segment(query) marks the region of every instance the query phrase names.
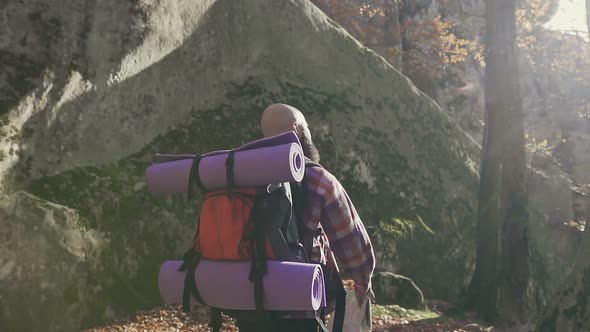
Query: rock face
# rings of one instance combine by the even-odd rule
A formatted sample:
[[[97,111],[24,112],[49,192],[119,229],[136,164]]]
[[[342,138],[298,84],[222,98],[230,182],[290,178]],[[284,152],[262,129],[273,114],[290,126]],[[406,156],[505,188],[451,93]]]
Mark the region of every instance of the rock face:
[[[572,273],[561,285],[561,289],[554,294],[553,301],[545,308],[543,317],[539,321],[536,331],[541,332],[570,331],[583,331],[587,330],[590,323],[590,308],[589,304],[590,294],[590,265],[587,258],[590,253],[590,242],[586,236],[583,240],[583,244],[579,252],[575,263],[576,273]]]
[[[92,297],[100,294],[104,284],[86,281],[93,276],[87,275],[89,267],[95,271],[103,268],[96,265],[100,250],[111,244],[103,232],[82,226],[80,216],[75,210],[45,201],[24,192],[19,191],[0,200],[0,236],[4,239],[0,245],[0,285],[2,292],[0,299],[2,326],[6,331],[43,330],[48,326],[57,331],[64,330],[71,330],[80,323],[79,318],[84,301],[89,301]]]
[[[378,272],[373,277],[372,281],[375,293],[376,301],[378,304],[387,305],[397,304],[405,308],[418,308],[424,303],[424,298],[421,291],[410,278],[402,276],[389,272]]]
[[[10,331],[74,331],[135,310],[160,305],[157,283],[158,266],[165,260],[178,258],[190,243],[195,229],[200,202],[187,202],[185,197],[154,197],[145,189],[144,172],[155,152],[190,153],[237,146],[260,136],[257,124],[262,110],[272,102],[290,103],[305,112],[325,166],[342,180],[375,242],[379,269],[410,275],[428,297],[453,299],[468,281],[472,266],[479,147],[436,104],[379,56],[365,48],[305,0],[269,1],[258,0],[144,1],[101,0],[64,5],[63,1],[24,2],[9,0],[0,3],[0,106],[1,126],[0,165],[2,192],[0,212],[0,326]]]

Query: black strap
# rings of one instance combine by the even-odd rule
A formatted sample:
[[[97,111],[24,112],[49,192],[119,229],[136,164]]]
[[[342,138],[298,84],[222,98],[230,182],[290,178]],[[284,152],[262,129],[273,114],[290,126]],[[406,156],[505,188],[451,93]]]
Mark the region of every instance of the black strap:
[[[254,283],[254,296],[257,319],[257,331],[265,331],[264,327],[266,319],[263,297],[264,293],[263,278],[267,271],[266,238],[266,233],[268,202],[268,193],[265,188],[258,190],[257,195],[258,203],[255,208],[256,209],[251,215],[251,222],[254,222],[254,248],[252,258],[252,263],[250,271],[249,280]]]
[[[186,271],[184,282],[182,311],[186,312],[190,312],[190,298],[192,294],[198,302],[204,304],[196,285],[195,276],[195,270],[200,260],[200,255],[196,250],[196,248],[191,248],[183,255],[183,263],[177,271]],[[202,156],[197,154],[193,159],[189,175],[187,195],[187,199],[190,200],[195,196],[195,183],[198,187],[204,193],[205,189],[200,179],[199,172],[199,167]],[[198,228],[192,243],[199,237],[199,230]]]
[[[212,332],[219,332],[221,329],[223,323],[222,320],[222,313],[220,309],[216,308],[211,308],[210,311],[210,319],[209,326],[212,330]]]
[[[254,287],[255,305],[257,318],[258,330],[263,332],[265,329],[265,324],[266,316],[264,310],[263,296],[264,292],[263,283],[263,277],[256,277],[254,280]]]
[[[340,281],[341,286],[339,290],[335,300],[336,300],[334,316],[332,332],[342,332],[343,328],[345,314],[346,298],[346,292],[342,284],[341,279],[339,273],[336,272],[334,276],[341,280]]]
[[[186,271],[186,273],[184,281],[183,298],[182,308],[183,312],[190,312],[190,300],[191,294],[200,304],[205,304],[201,297],[196,284],[195,277],[195,270],[199,262],[201,257],[199,253],[193,249],[189,249],[184,255],[183,259],[183,263],[177,271]]]
[[[290,183],[282,183],[272,190],[269,189],[273,208],[272,217],[267,216],[268,223],[267,226],[267,236],[276,259],[280,261],[291,261],[306,262],[308,261],[301,258],[305,257],[296,246],[298,239],[298,225],[294,223],[294,234],[289,239],[291,222],[296,223],[296,218],[293,218],[293,206],[291,186]]]
[[[189,200],[193,198],[195,193],[194,186],[196,184],[202,192],[205,192],[206,190],[202,183],[200,179],[199,172],[199,167],[202,156],[197,154],[193,159],[189,176],[187,196]]]
[[[289,244],[285,238],[280,228],[278,223],[273,223],[270,227],[268,237],[272,248],[275,255],[278,260],[297,261],[297,257],[293,253]]]
[[[226,159],[225,165],[226,167],[227,189],[231,192],[235,186],[234,170],[235,154],[235,150],[230,150]]]

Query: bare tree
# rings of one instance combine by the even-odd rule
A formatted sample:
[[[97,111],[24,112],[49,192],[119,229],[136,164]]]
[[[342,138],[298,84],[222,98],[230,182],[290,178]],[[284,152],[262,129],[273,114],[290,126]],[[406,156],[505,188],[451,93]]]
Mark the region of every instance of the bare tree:
[[[488,0],[486,11],[486,37],[485,108],[485,127],[482,157],[478,215],[476,268],[469,289],[469,301],[487,320],[499,322],[509,325],[517,322],[525,317],[525,300],[528,281],[527,202],[525,188],[525,173],[526,169],[522,98],[520,92],[520,86],[516,40],[516,0]]]

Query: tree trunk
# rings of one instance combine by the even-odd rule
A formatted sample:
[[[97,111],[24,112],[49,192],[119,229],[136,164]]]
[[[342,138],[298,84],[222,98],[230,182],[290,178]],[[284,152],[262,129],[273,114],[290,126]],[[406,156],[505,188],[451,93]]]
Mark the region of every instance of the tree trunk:
[[[491,133],[499,131],[495,128],[499,125],[495,117],[491,117],[490,113],[486,111],[485,118],[485,125],[480,176],[480,180],[477,233],[477,246],[476,267],[469,288],[468,301],[486,320],[491,321],[495,320],[497,293],[497,272],[499,245],[500,211],[500,165],[501,145],[495,140],[490,138]]]
[[[500,1],[494,0],[497,6],[498,21],[496,27],[499,27],[497,43],[501,49],[498,53],[498,65],[503,66],[502,79],[496,83],[501,85],[499,96],[505,104],[500,106],[506,113],[503,119],[503,134],[507,143],[503,146],[503,158],[501,187],[503,222],[501,234],[501,263],[498,284],[499,291],[498,304],[498,320],[501,325],[511,325],[524,321],[526,317],[526,297],[529,278],[528,224],[528,205],[526,191],[526,168],[524,122],[522,97],[520,91],[520,78],[518,64],[519,57],[516,43],[517,37],[516,18],[515,16],[517,0]]]
[[[526,168],[525,159],[523,119],[516,42],[516,23],[515,18],[516,0],[488,0],[486,11],[486,56],[485,99],[486,125],[484,135],[478,212],[476,268],[469,288],[468,301],[486,320],[501,322],[510,325],[519,321],[525,316],[525,299],[528,280],[528,250],[526,232],[528,219],[524,177]]]

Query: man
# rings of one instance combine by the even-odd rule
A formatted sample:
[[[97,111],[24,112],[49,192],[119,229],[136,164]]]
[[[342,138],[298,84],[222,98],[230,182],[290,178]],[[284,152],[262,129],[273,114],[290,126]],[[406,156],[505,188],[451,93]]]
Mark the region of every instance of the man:
[[[315,263],[326,264],[335,269],[339,269],[335,259],[339,260],[341,274],[354,281],[354,288],[359,306],[366,297],[375,299],[371,288],[371,279],[375,266],[375,259],[372,246],[364,226],[346,192],[336,177],[323,168],[317,167],[311,167],[306,170],[305,180],[307,187],[307,205],[302,217],[302,223],[304,227],[302,243],[308,252],[310,260]],[[311,134],[304,116],[300,111],[293,107],[285,104],[273,104],[264,111],[261,120],[261,129],[265,137],[271,136],[291,131],[295,131],[301,142],[305,156],[315,163],[320,161],[319,153],[312,141]],[[274,330],[299,332],[308,331],[318,331],[318,322],[312,318],[306,319],[282,319],[277,322]],[[255,331],[255,326],[244,322],[238,322],[238,327],[241,332]]]

